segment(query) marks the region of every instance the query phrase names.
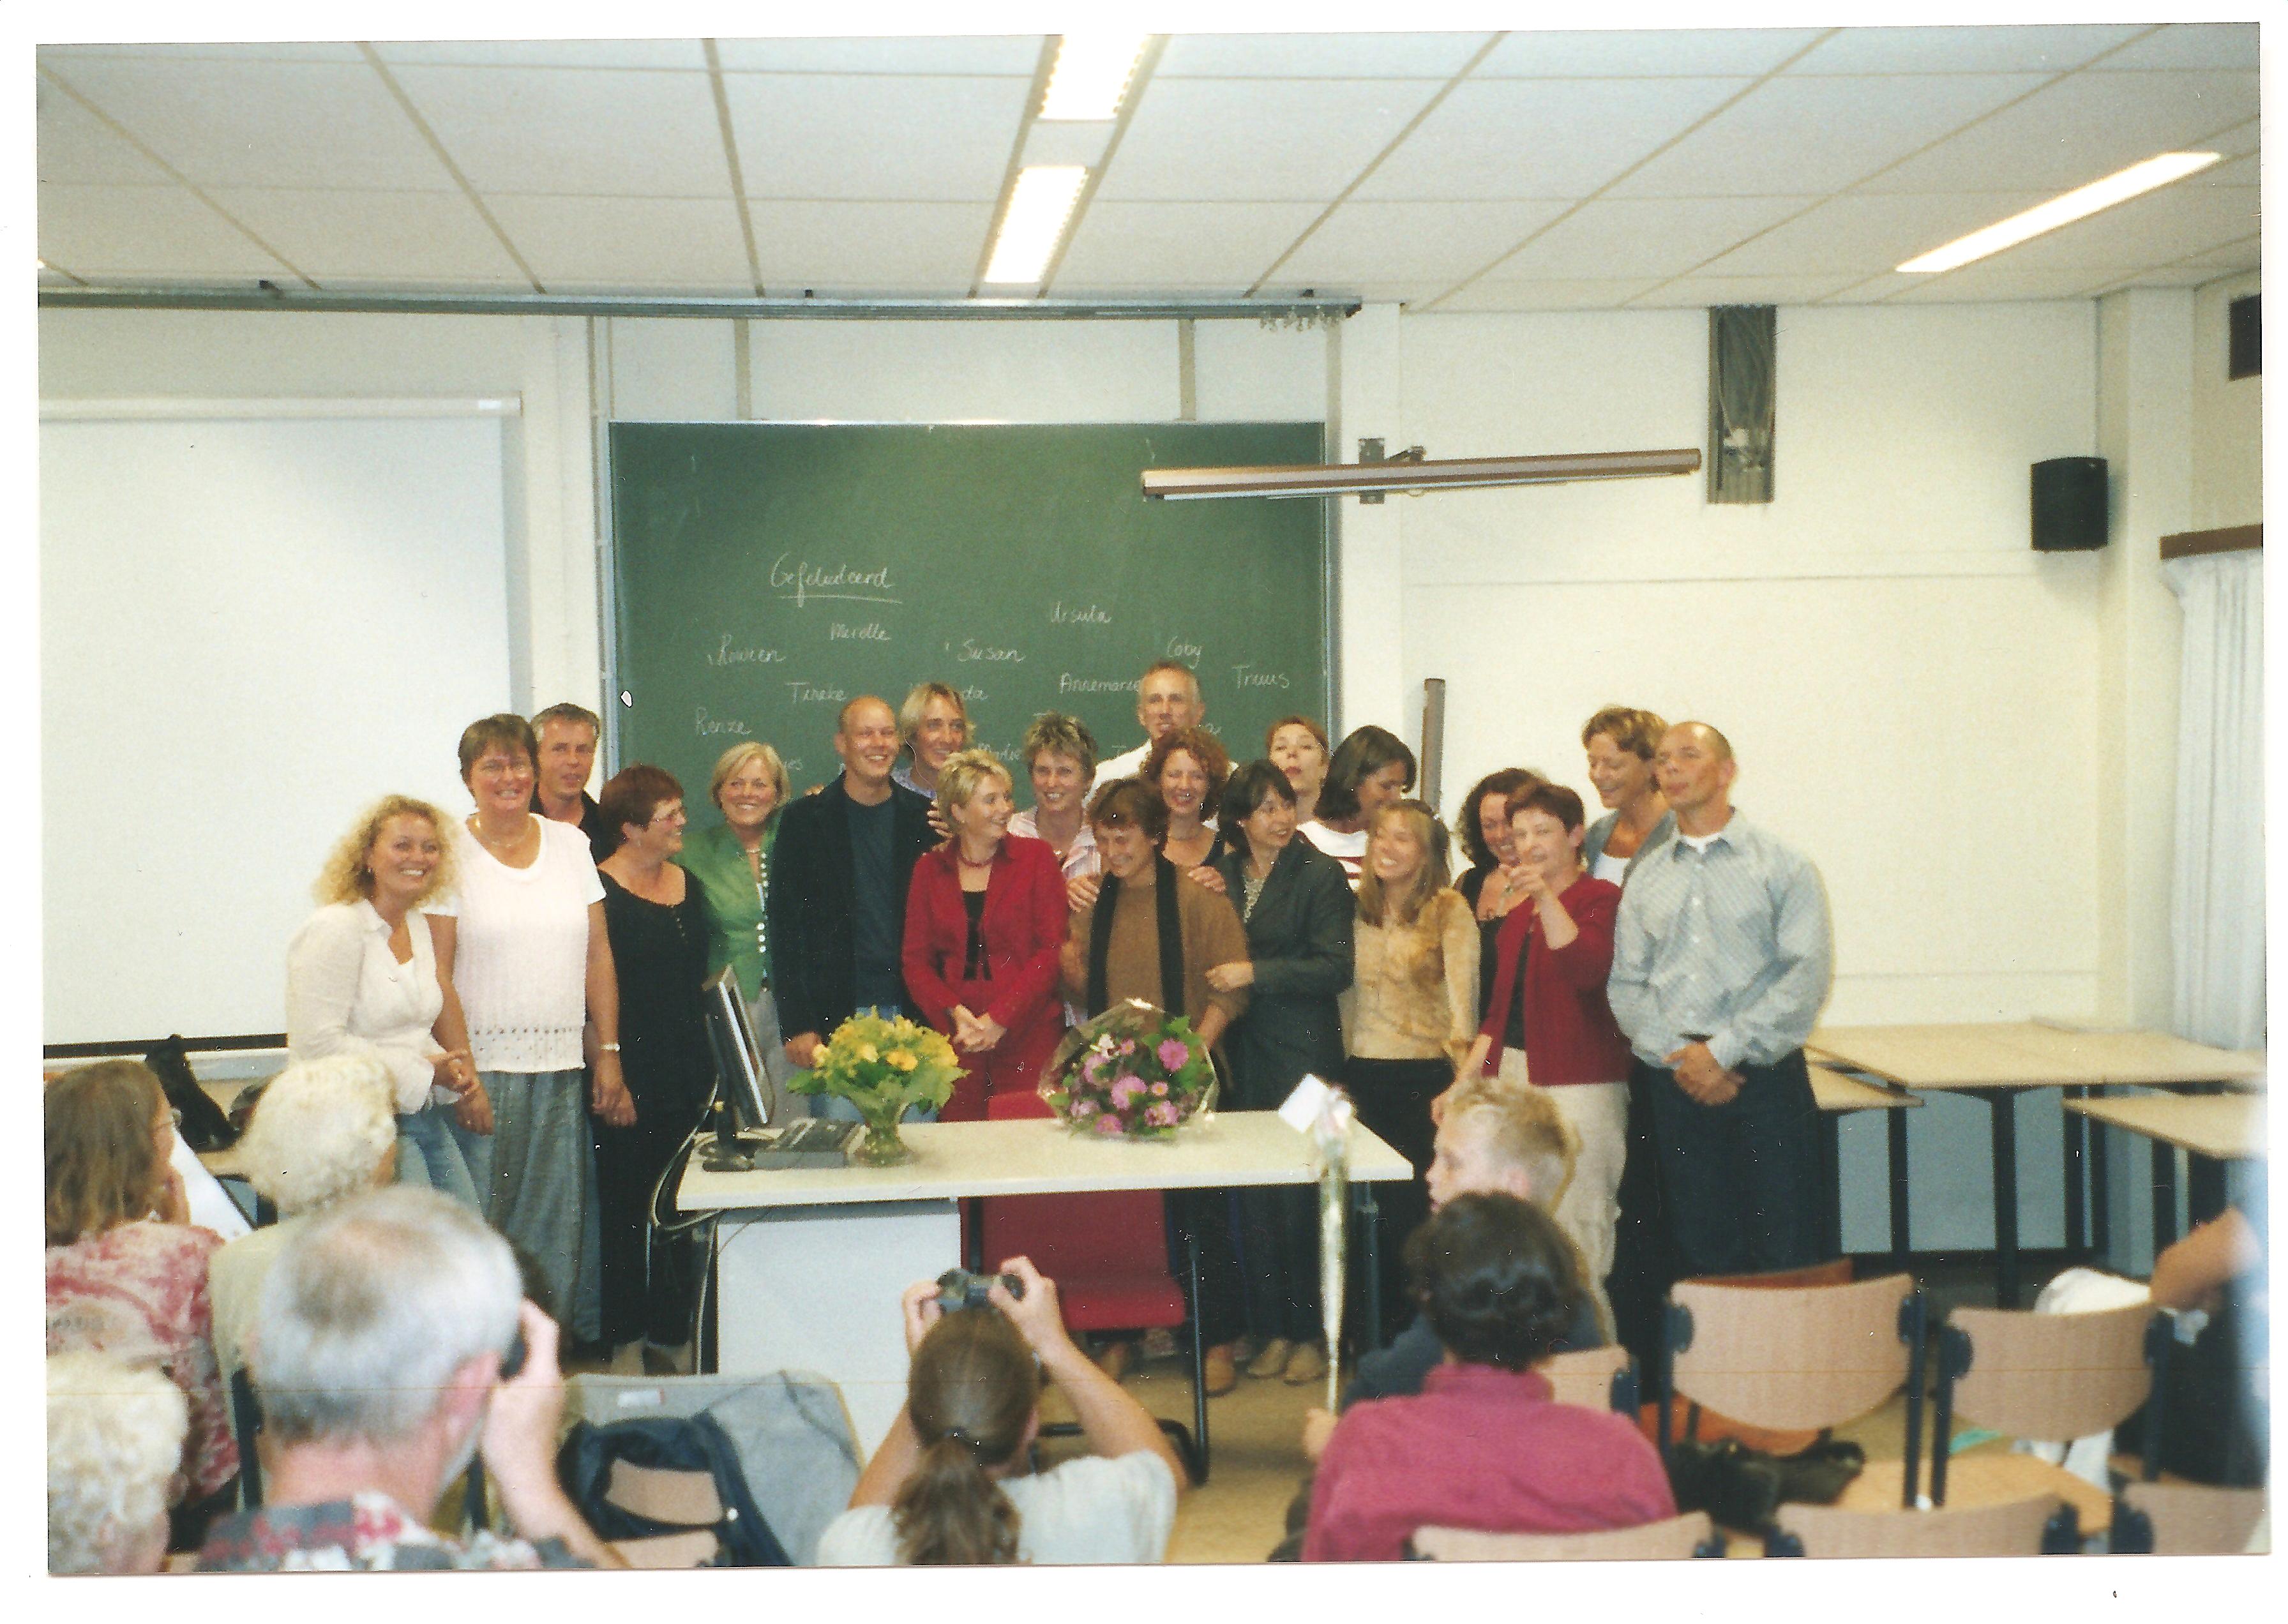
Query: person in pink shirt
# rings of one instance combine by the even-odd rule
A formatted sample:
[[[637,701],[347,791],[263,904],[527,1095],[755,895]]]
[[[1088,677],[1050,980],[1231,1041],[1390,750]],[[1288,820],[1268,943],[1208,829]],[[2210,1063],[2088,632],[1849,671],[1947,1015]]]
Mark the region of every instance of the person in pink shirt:
[[[1487,1192],[1456,1196],[1408,1240],[1406,1258],[1415,1291],[1446,1355],[1418,1395],[1355,1404],[1336,1424],[1317,1469],[1301,1558],[1306,1561],[1400,1561],[1415,1530],[1434,1525],[1504,1532],[1577,1532],[1630,1527],[1674,1517],[1675,1505],[1658,1453],[1624,1415],[1553,1401],[1550,1382],[1533,1368],[1552,1353],[1573,1316],[1582,1287],[1573,1247],[1550,1217],[1511,1194]]]

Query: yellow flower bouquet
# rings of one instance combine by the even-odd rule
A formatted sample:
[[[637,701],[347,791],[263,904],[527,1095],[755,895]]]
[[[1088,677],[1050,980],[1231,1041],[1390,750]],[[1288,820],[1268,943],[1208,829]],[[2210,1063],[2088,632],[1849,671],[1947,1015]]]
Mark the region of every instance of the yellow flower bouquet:
[[[933,1110],[945,1104],[964,1069],[949,1040],[936,1031],[905,1017],[885,1018],[870,1009],[844,1021],[817,1051],[812,1068],[791,1078],[787,1085],[793,1092],[842,1097],[857,1109],[867,1130],[854,1157],[874,1166],[892,1166],[911,1159],[912,1153],[899,1136],[898,1123],[907,1109],[918,1106]]]

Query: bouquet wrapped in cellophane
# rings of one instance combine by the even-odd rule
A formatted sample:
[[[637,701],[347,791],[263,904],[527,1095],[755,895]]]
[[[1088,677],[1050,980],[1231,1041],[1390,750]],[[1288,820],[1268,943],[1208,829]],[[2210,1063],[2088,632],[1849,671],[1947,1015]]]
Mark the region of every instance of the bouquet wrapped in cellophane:
[[[1154,1005],[1130,999],[1067,1033],[1044,1071],[1038,1095],[1068,1126],[1093,1139],[1171,1139],[1183,1123],[1214,1103],[1217,1079],[1208,1048],[1185,1016],[1171,1017]]]

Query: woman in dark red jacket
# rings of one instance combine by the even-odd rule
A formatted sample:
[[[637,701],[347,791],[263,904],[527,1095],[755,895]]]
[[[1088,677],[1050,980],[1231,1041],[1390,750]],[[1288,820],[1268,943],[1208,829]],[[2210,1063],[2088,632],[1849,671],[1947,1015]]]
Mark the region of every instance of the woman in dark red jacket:
[[[968,1071],[940,1113],[941,1120],[981,1120],[988,1096],[1031,1092],[1064,1027],[1057,991],[1059,956],[1069,927],[1065,883],[1053,850],[1042,840],[1006,835],[1014,808],[1011,774],[989,750],[957,752],[941,770],[934,805],[953,832],[951,840],[917,860],[906,904],[902,952],[904,980],[919,1017],[949,1037]]]
[[[1619,1182],[1627,1149],[1627,1092],[1631,1051],[1609,1009],[1606,990],[1621,888],[1588,876],[1583,866],[1584,808],[1577,793],[1561,785],[1537,784],[1514,792],[1507,805],[1516,862],[1512,873],[1526,900],[1505,918],[1498,939],[1488,1014],[1462,1071],[1546,1089],[1577,1141],[1572,1174],[1552,1215],[1580,1250],[1585,1278],[1607,1337],[1615,1331],[1603,1281],[1613,1265]]]

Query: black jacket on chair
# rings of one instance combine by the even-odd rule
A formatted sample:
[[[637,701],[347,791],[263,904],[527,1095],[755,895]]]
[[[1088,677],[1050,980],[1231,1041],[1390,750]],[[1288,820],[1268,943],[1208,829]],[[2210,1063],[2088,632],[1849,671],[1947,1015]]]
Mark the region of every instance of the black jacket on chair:
[[[1334,1080],[1342,1070],[1344,1055],[1337,996],[1353,979],[1355,901],[1341,865],[1299,836],[1290,841],[1275,860],[1244,927],[1256,972],[1248,1007],[1225,1042],[1236,1078],[1239,1109],[1269,1109],[1278,1105],[1307,1071]],[[1243,909],[1247,857],[1233,850],[1219,864],[1235,912]]]
[[[855,1009],[854,865],[847,814],[852,804],[840,775],[819,792],[797,798],[781,815],[767,882],[766,909],[774,992],[782,1033],[788,1039],[810,1031],[825,1039]],[[893,783],[894,939],[902,940],[907,895],[915,862],[940,839],[927,824],[929,800]]]

